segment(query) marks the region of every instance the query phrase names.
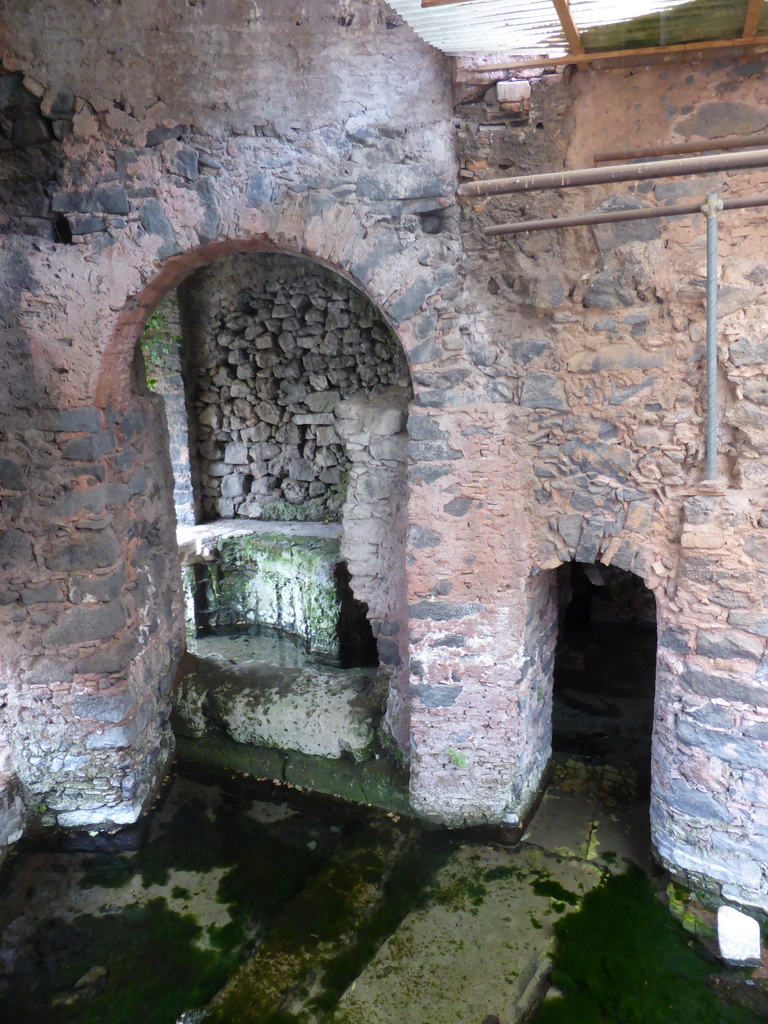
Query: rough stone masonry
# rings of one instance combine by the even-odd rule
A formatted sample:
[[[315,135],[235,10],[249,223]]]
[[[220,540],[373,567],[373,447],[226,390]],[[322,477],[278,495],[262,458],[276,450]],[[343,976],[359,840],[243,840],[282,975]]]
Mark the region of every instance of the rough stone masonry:
[[[391,676],[387,726],[410,764],[412,808],[447,824],[520,819],[530,804],[549,754],[552,646],[557,626],[554,569],[569,559],[631,568],[655,594],[659,626],[651,815],[655,848],[664,864],[740,903],[768,909],[768,610],[764,599],[768,557],[768,328],[763,215],[734,211],[721,219],[719,487],[702,489],[704,228],[701,216],[485,241],[479,231],[489,223],[602,208],[658,207],[718,190],[737,197],[766,190],[763,170],[457,203],[458,180],[588,165],[599,149],[762,132],[768,123],[763,59],[706,61],[643,69],[530,74],[530,112],[509,117],[497,102],[494,75],[471,75],[422,43],[381,0],[268,4],[186,5],[127,0],[120,7],[119,47],[112,8],[44,3],[7,7],[0,53],[0,189],[2,193],[0,488],[3,505],[0,673],[0,842],[11,843],[31,820],[104,829],[135,819],[151,794],[171,749],[167,699],[184,643],[166,426],[161,399],[147,392],[135,347],[144,323],[165,295],[199,283],[196,301],[211,304],[231,264],[259,260],[250,323],[218,321],[228,343],[190,425],[213,430],[195,499],[208,515],[269,515],[269,494],[292,508],[335,502],[355,596],[366,602]],[[225,403],[262,401],[232,394],[253,366],[236,355],[248,330],[264,340],[266,388],[297,383],[310,410],[224,429]],[[305,330],[309,317],[283,331],[265,300],[263,280],[287,274],[300,258],[306,295],[323,331]],[[335,422],[297,423],[297,416],[331,416],[319,396],[342,387],[324,368],[354,348],[361,389],[334,407]],[[406,357],[411,399],[399,366],[365,361],[392,337],[374,337],[374,322],[392,330]],[[369,326],[350,340],[327,317],[349,315],[362,294]],[[297,349],[324,354],[306,373],[298,373]],[[314,305],[326,272],[340,297]],[[306,339],[340,332],[333,353]],[[335,490],[335,473],[348,473],[346,496]]]

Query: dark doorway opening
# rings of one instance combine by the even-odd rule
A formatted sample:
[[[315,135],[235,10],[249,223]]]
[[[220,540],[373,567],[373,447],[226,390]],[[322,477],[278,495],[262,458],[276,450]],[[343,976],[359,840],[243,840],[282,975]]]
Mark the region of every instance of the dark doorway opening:
[[[559,568],[560,624],[555,657],[553,695],[553,751],[596,763],[630,767],[636,773],[639,784],[650,783],[651,745],[655,684],[656,636],[656,611],[654,595],[637,575],[616,567],[572,562]]]

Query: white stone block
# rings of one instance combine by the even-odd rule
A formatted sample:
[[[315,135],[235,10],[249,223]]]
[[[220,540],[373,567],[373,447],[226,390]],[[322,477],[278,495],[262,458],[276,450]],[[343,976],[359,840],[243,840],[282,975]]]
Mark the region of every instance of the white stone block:
[[[524,101],[530,97],[531,93],[531,86],[529,81],[501,81],[496,84],[497,99],[499,103],[519,103]]]
[[[718,910],[717,919],[719,952],[722,959],[732,965],[758,965],[761,961],[761,947],[760,928],[757,920],[731,907],[721,906]]]

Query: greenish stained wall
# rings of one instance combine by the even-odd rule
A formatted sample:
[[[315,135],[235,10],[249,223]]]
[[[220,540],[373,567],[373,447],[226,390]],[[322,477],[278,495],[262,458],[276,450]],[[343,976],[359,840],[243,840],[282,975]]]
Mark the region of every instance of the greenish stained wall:
[[[219,542],[217,562],[204,563],[197,587],[197,621],[217,630],[235,630],[248,626],[274,627],[302,638],[312,652],[324,659],[338,661],[340,656],[339,623],[341,605],[335,569],[340,561],[339,540],[313,537],[290,537],[270,533],[227,538]]]

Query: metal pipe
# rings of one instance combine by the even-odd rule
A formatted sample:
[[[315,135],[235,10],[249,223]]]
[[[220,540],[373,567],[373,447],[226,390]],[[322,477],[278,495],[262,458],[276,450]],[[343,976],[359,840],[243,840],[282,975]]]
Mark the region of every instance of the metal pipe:
[[[545,230],[637,220],[658,219],[668,217],[685,216],[700,213],[702,209],[700,202],[666,207],[632,210],[589,213],[567,217],[542,220],[515,222],[482,229],[486,237],[515,234],[526,231]],[[760,195],[743,199],[733,198],[722,200],[722,208],[726,210],[754,208],[768,206],[768,195]]]
[[[638,148],[626,150],[609,150],[593,153],[593,163],[619,162],[627,160],[641,160],[663,156],[693,153],[713,152],[726,150],[751,148],[768,146],[768,135],[745,135],[723,138]]]
[[[706,429],[706,479],[713,482],[717,477],[717,437],[718,433],[717,410],[717,308],[718,304],[717,287],[718,252],[718,215],[724,208],[716,193],[710,193],[701,209],[707,219],[707,340],[706,344],[707,364],[707,406]]]
[[[654,162],[619,165],[609,165],[602,168],[589,168],[465,183],[458,187],[458,194],[465,196],[478,196],[563,188],[656,178],[681,176],[690,174],[743,169],[768,165],[768,148],[753,151],[730,153]]]

